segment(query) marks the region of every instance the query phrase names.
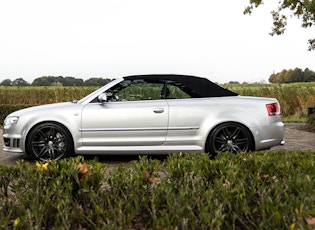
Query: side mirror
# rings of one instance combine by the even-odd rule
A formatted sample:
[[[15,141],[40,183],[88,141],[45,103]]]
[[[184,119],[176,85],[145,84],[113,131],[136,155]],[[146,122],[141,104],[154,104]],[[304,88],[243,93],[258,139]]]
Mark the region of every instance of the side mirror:
[[[98,101],[102,103],[103,103],[107,102],[107,97],[106,93],[103,93],[98,96]]]

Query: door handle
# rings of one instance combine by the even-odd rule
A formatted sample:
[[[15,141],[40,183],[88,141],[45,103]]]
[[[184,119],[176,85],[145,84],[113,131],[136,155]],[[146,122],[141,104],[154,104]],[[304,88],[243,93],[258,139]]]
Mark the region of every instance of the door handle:
[[[164,108],[156,108],[152,111],[154,111],[154,113],[163,113],[164,112]]]

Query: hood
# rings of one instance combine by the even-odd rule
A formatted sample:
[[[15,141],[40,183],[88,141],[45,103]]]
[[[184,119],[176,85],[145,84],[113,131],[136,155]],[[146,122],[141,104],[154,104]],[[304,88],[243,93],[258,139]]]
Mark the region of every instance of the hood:
[[[58,103],[50,104],[35,106],[19,110],[16,111],[8,115],[11,116],[17,116],[19,117],[27,114],[34,113],[38,114],[39,113],[43,112],[47,112],[47,110],[57,110],[61,111],[67,108],[71,107],[71,105],[76,106],[77,104],[70,102],[61,102],[63,103]]]

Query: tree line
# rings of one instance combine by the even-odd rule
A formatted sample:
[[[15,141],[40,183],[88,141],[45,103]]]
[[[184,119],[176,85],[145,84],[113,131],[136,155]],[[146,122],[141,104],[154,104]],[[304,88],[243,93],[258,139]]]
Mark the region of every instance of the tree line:
[[[80,78],[69,77],[57,76],[59,77],[51,76],[41,76],[43,77],[36,78],[31,84],[23,79],[24,78],[18,78],[12,81],[8,79],[3,80],[0,84],[0,86],[102,86],[106,84],[111,81],[111,79],[97,78],[91,78],[87,80],[84,81],[84,80]]]
[[[3,80],[0,84],[0,86],[102,86],[106,84],[112,80],[110,79],[106,78],[91,78],[84,81],[84,80],[80,78],[57,76],[59,77],[51,76],[43,76],[38,78],[37,78],[31,83],[27,82],[22,78],[18,78],[12,81],[8,79]],[[277,73],[273,73],[269,78],[269,83],[283,83],[306,82],[315,82],[315,72],[307,68],[303,72],[303,70],[299,68],[294,68],[296,69],[291,69],[287,70],[285,69]],[[236,80],[229,83],[232,84],[240,84]]]
[[[303,71],[303,70],[299,68],[294,68],[296,69],[291,69],[287,70],[285,69],[280,72],[276,73],[273,73],[269,78],[269,82],[272,83],[285,83],[304,82],[314,82],[315,80],[315,72],[307,68]]]

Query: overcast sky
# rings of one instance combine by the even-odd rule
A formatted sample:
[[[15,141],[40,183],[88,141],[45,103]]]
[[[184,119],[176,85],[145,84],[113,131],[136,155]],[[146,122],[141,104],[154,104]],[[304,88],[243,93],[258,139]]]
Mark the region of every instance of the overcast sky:
[[[266,81],[273,72],[279,72],[284,69],[307,68],[315,71],[315,51],[309,53],[307,40],[315,37],[314,28],[303,29],[299,20],[291,19],[285,35],[270,37],[272,18],[270,14],[272,7],[270,0],[263,6],[256,9],[251,16],[243,15],[243,11],[250,0],[229,0],[221,1],[199,0],[52,0],[0,0],[0,80],[22,78],[30,83],[36,78],[43,76],[70,76],[86,80],[93,77],[112,78],[129,75],[158,73],[185,74],[207,77],[213,81],[223,83],[231,81],[252,82]]]

